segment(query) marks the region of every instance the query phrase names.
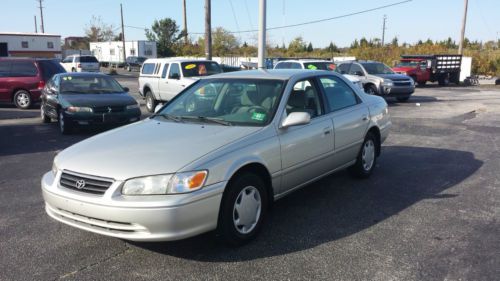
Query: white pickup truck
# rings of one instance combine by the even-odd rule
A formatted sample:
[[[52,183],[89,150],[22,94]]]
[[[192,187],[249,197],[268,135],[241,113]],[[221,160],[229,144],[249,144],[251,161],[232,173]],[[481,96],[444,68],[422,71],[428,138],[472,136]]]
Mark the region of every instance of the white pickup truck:
[[[149,112],[153,112],[156,106],[160,102],[165,102],[171,99],[185,88],[199,79],[199,77],[217,74],[222,72],[221,68],[217,62],[205,60],[167,59],[149,59],[144,62],[142,66],[139,78],[139,92],[146,100],[146,107]]]

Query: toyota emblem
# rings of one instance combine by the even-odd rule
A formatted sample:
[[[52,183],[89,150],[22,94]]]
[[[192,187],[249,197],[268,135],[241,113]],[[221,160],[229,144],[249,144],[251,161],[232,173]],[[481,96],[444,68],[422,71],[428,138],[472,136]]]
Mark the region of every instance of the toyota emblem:
[[[86,184],[85,180],[81,179],[77,181],[76,182],[76,188],[78,189],[82,189],[84,188]]]

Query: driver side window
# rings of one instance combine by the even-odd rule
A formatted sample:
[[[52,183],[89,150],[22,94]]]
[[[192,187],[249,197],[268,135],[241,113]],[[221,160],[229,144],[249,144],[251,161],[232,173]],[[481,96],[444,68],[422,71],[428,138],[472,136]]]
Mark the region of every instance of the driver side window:
[[[168,78],[171,78],[176,79],[180,78],[180,72],[179,65],[176,63],[172,63],[174,64],[171,64],[169,73]]]
[[[312,118],[319,116],[323,114],[322,105],[319,93],[312,79],[300,81],[295,84],[287,102],[286,109],[287,114],[294,112],[305,112],[309,113]]]

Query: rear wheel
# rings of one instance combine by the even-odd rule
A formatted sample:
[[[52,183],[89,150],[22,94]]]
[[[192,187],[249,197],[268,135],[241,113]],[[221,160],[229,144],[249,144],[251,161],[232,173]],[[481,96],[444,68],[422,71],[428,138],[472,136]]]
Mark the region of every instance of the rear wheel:
[[[71,72],[76,72],[76,70],[77,69],[73,68],[72,67]]]
[[[13,101],[16,106],[17,107],[21,109],[27,109],[31,106],[32,102],[32,100],[31,96],[29,92],[25,90],[18,90],[14,95]]]
[[[150,112],[154,112],[156,106],[158,102],[156,100],[153,95],[151,91],[148,90],[146,93],[145,98],[146,96],[146,109]]]
[[[217,231],[224,242],[232,246],[238,246],[246,243],[255,238],[261,227],[267,213],[268,204],[268,200],[265,183],[260,177],[252,173],[246,173],[238,176],[230,182],[222,199]]]
[[[450,81],[449,76],[447,75],[443,75],[439,78],[438,83],[441,86],[448,86]]]
[[[367,178],[371,175],[376,164],[377,156],[377,147],[378,141],[373,134],[369,132],[366,136],[358,155],[355,164],[349,168],[350,173],[355,177],[360,178]]]

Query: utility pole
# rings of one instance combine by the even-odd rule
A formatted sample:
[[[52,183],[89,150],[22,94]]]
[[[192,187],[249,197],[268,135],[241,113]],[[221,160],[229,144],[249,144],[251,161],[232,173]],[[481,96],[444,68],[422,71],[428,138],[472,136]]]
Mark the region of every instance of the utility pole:
[[[258,47],[258,69],[265,69],[265,62],[266,40],[266,0],[259,0],[259,16]]]
[[[37,24],[36,14],[35,16],[34,14],[34,21],[35,29],[35,33],[38,33]]]
[[[42,4],[43,0],[39,0],[40,15],[41,17],[41,32],[44,33],[45,33],[44,31],[44,27],[43,12],[43,8]]]
[[[183,0],[183,20],[184,30],[183,28],[184,38],[185,44],[188,44],[188,40],[187,25],[187,19],[186,4],[186,0]]]
[[[211,0],[205,0],[205,53],[207,61],[212,59],[212,46],[211,25]]]
[[[383,47],[385,42],[385,38],[386,22],[387,17],[385,14],[383,17],[382,37],[382,42],[381,40],[382,46]]]
[[[121,26],[122,32],[121,36],[123,48],[123,61],[125,64],[126,57],[125,42],[124,27],[123,12],[122,8],[122,4],[120,4],[121,20]]]
[[[464,11],[462,23],[461,34],[458,53],[461,55],[463,54],[463,44],[465,35],[465,31],[467,14],[468,0],[464,0]]]

